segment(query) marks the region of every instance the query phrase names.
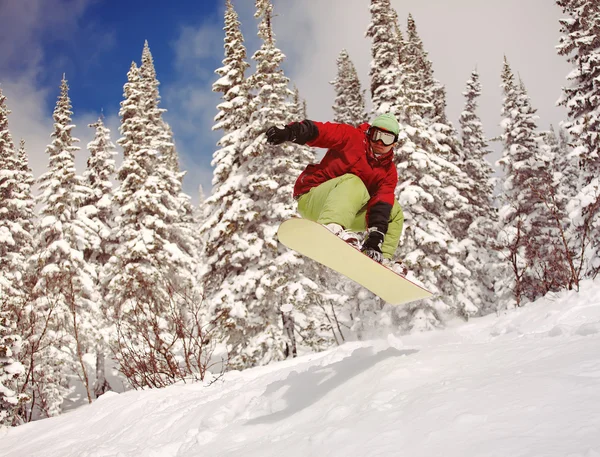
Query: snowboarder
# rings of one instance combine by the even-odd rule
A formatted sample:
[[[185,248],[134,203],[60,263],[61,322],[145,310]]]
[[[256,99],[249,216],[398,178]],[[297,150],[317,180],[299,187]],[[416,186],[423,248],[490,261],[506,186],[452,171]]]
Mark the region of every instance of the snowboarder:
[[[393,161],[393,149],[398,140],[399,124],[392,114],[383,114],[376,117],[371,124],[365,123],[357,127],[345,124],[324,123],[307,120],[292,123],[282,128],[272,126],[266,132],[267,142],[276,145],[286,141],[329,149],[319,164],[309,164],[298,178],[294,187],[294,197],[298,203],[298,211],[302,217],[321,223],[334,233],[347,241],[358,241],[355,232],[366,232],[366,236],[359,248],[364,254],[389,267],[395,267],[392,258],[398,245],[402,230],[404,218],[402,210],[394,195],[398,180],[396,167]]]

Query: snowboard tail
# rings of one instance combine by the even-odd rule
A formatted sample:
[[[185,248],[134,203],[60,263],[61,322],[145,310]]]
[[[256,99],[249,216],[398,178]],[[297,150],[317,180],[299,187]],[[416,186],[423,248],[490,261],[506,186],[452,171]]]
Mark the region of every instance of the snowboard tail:
[[[366,288],[390,304],[403,304],[417,300],[431,297],[433,294],[424,288],[380,264],[345,242],[322,225],[307,219],[293,218],[283,222],[278,229],[278,240],[287,247],[316,261],[338,272]]]

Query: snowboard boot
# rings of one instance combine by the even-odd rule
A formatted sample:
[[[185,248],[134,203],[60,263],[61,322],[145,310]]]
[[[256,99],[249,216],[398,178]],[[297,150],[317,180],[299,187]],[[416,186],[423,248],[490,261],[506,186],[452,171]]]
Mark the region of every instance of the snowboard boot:
[[[360,235],[358,233],[349,231],[344,229],[341,225],[334,223],[330,223],[325,225],[324,226],[337,236],[356,249],[360,249],[361,245]]]
[[[403,277],[406,277],[408,270],[405,264],[402,263],[402,261],[397,261],[390,259],[385,259],[384,257],[383,265],[397,274]]]

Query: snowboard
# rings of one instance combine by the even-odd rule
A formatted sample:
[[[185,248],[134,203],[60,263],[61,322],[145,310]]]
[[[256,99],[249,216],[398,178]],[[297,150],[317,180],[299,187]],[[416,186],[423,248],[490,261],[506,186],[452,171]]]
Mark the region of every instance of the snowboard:
[[[283,222],[279,227],[277,233],[279,241],[287,247],[322,264],[327,267],[340,273],[366,288],[390,304],[398,305],[430,297],[434,294],[372,259],[331,232],[321,224],[303,218],[293,218]]]

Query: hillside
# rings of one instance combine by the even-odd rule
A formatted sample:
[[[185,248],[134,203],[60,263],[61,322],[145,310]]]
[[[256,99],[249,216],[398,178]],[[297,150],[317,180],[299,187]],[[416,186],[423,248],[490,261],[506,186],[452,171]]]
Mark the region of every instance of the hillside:
[[[453,325],[441,331],[346,344],[332,350],[241,372],[231,372],[213,385],[179,385],[157,390],[106,394],[95,403],[61,416],[18,427],[0,437],[0,455],[10,457],[177,457],[207,456],[282,457],[333,456],[355,457],[380,456],[539,456],[600,457],[600,282],[587,281],[579,293],[567,292],[545,298],[524,308]]]

